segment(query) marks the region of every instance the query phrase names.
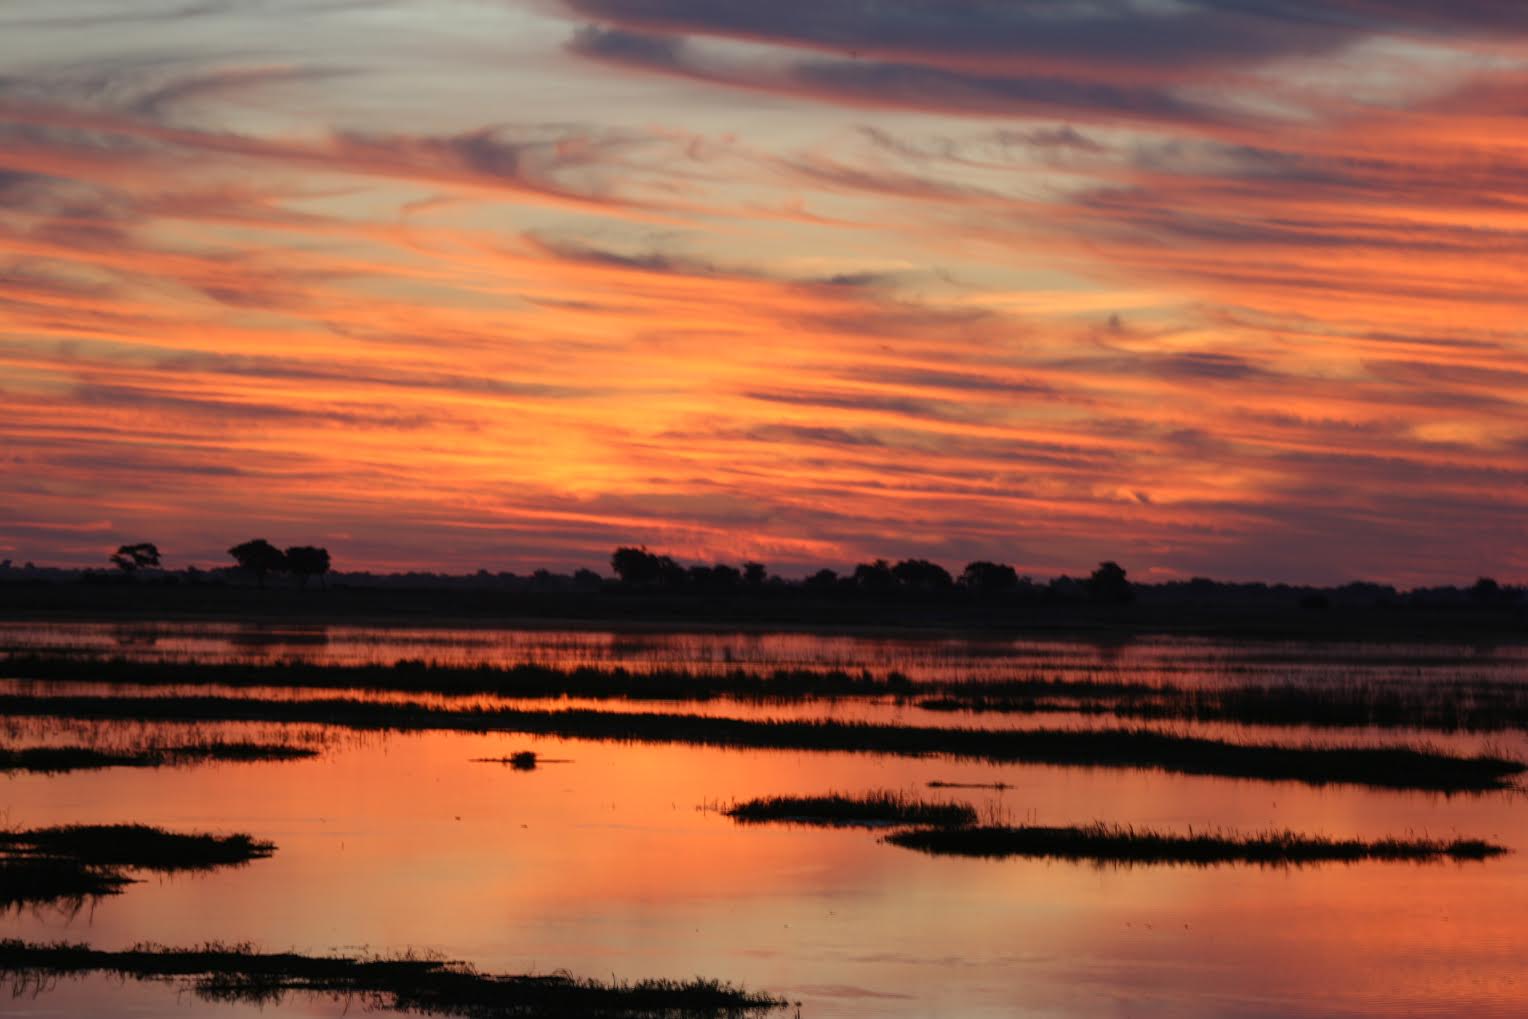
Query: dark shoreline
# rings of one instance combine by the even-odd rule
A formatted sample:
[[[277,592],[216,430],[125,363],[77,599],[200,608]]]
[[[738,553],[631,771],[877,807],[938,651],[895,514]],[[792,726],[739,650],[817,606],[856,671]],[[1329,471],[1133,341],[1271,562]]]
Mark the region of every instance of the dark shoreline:
[[[437,628],[526,628],[609,629],[657,632],[787,632],[910,637],[979,634],[1117,640],[1133,636],[1162,635],[1323,641],[1472,642],[1528,643],[1528,605],[1478,609],[1397,605],[1333,607],[1319,611],[1282,606],[1059,602],[946,602],[909,599],[853,600],[737,595],[705,597],[634,592],[544,592],[396,587],[335,587],[325,590],[262,589],[214,583],[201,584],[0,582],[0,622],[218,622]]]

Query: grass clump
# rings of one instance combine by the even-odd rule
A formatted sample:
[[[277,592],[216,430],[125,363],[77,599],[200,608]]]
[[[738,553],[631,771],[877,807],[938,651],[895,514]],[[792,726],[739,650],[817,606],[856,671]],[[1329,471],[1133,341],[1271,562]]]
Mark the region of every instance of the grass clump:
[[[130,870],[164,873],[199,871],[244,864],[274,854],[275,845],[244,835],[181,834],[143,825],[76,825],[0,832],[0,908],[47,904],[78,904],[87,900],[120,893],[125,886],[134,883]]]
[[[1428,862],[1443,860],[1482,860],[1506,853],[1505,848],[1479,840],[1385,839],[1371,841],[1302,835],[1284,830],[1242,835],[1233,831],[1180,834],[1101,823],[1083,826],[998,826],[916,829],[891,833],[884,841],[933,854],[996,858],[1017,857],[1132,864],[1172,864],[1209,865],[1235,863],[1287,865],[1378,860]]]
[[[366,730],[441,730],[518,733],[566,738],[785,750],[857,752],[905,756],[940,756],[1006,763],[1150,769],[1174,773],[1321,784],[1343,783],[1393,789],[1457,793],[1507,789],[1528,767],[1519,761],[1488,755],[1467,756],[1408,746],[1297,746],[1195,737],[1145,729],[992,729],[911,726],[826,720],[752,720],[692,714],[488,707],[458,708],[346,698],[298,700],[219,696],[152,697],[0,694],[0,715],[153,721],[227,721],[320,724]]]
[[[205,1000],[278,1004],[288,992],[344,998],[361,995],[373,1007],[392,1011],[472,1017],[511,1016],[528,1019],[574,1016],[638,1019],[753,1015],[785,1007],[786,1001],[712,980],[609,982],[581,979],[562,972],[545,975],[490,975],[460,963],[412,956],[373,959],[258,952],[248,945],[209,945],[190,950],[148,945],[114,953],[76,944],[34,944],[16,940],[0,941],[0,973],[17,991],[48,987],[60,977],[102,973],[143,980],[176,981]]]
[[[721,811],[727,816],[744,823],[784,822],[808,825],[870,827],[907,824],[957,827],[973,824],[978,820],[975,810],[967,804],[921,801],[896,792],[880,791],[857,796],[834,793],[820,796],[781,796],[755,799],[735,804]]]
[[[0,772],[29,772],[51,774],[119,767],[154,768],[217,761],[243,762],[292,760],[317,756],[316,750],[291,745],[217,741],[190,745],[121,750],[114,750],[77,746],[54,746],[15,748],[0,747]]]

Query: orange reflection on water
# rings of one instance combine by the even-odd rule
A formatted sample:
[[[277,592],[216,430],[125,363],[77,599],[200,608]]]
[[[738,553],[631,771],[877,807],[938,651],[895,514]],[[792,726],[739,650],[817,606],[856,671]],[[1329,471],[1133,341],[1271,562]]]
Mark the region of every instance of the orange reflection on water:
[[[1114,1014],[1124,1001],[1183,1014],[1391,1014],[1440,1007],[1510,1014],[1526,1005],[1516,953],[1528,915],[1528,877],[1519,854],[1485,864],[1420,866],[1381,864],[1293,869],[1100,868],[1072,863],[938,859],[883,845],[872,831],[738,826],[707,807],[747,796],[877,788],[921,790],[928,780],[1011,783],[1009,791],[947,790],[993,816],[1051,824],[1103,820],[1169,827],[1276,827],[1348,835],[1461,832],[1528,846],[1528,829],[1512,797],[1441,798],[1099,770],[1016,767],[836,754],[753,752],[438,733],[342,741],[318,761],[9,779],[7,802],[13,824],[130,819],[182,828],[250,831],[279,843],[276,857],[233,872],[145,883],[70,920],[56,914],[9,916],[2,927],[9,936],[83,938],[110,948],[146,939],[174,944],[251,939],[268,948],[429,948],[503,972],[558,968],[621,977],[713,975],[801,997],[809,1015],[1001,1015],[1029,1009],[1081,1016]],[[529,748],[566,762],[523,772],[470,760]]]

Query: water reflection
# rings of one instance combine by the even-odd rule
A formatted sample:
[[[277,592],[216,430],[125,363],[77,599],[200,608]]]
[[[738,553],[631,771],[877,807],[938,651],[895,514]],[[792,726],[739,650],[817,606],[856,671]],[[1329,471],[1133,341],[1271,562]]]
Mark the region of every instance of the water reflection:
[[[317,760],[2,777],[4,823],[19,826],[130,821],[181,829],[248,832],[279,847],[260,867],[184,880],[152,879],[77,915],[35,910],[0,919],[0,936],[89,941],[103,948],[225,940],[307,952],[423,949],[503,973],[556,970],[618,978],[715,976],[801,999],[805,1016],[1257,1016],[1441,1014],[1520,1015],[1528,1011],[1520,954],[1528,924],[1528,822],[1520,795],[1439,796],[1080,768],[1056,768],[866,755],[589,742],[506,734],[358,733],[312,725],[158,724],[7,718],[0,733],[9,744],[164,745],[212,740],[298,741],[324,750]],[[0,648],[77,648],[141,658],[379,664],[417,658],[456,664],[618,665],[633,669],[840,668],[932,680],[1023,677],[1097,678],[1207,686],[1250,681],[1445,683],[1464,678],[1528,684],[1525,648],[1276,643],[1152,638],[1110,642],[899,636],[159,624],[0,624]],[[892,789],[926,795],[930,780],[969,786],[931,794],[973,803],[985,820],[1054,825],[1103,821],[1168,829],[1276,829],[1367,838],[1401,835],[1482,837],[1517,850],[1501,860],[1463,865],[1364,864],[1291,870],[1099,867],[1072,863],[934,858],[883,844],[862,831],[738,827],[709,807],[751,797]],[[746,718],[825,717],[929,726],[1098,726],[1096,715],[947,715],[886,698],[792,703],[720,701],[683,704],[682,711]],[[181,1001],[171,989],[94,978],[69,982],[6,1010],[41,1015],[254,1015],[248,1008]],[[149,687],[134,694],[194,693],[302,699],[344,696],[455,707],[525,704],[493,696],[216,687]],[[1161,729],[1263,741],[1396,742],[1416,733],[1160,723]],[[1528,757],[1528,735],[1426,735],[1428,744]],[[0,692],[111,694],[104,684],[10,681]],[[553,704],[624,711],[676,711],[674,704],[564,698]],[[526,751],[570,763],[527,771],[474,762]],[[342,1003],[289,1000],[261,1015],[338,1015]]]
[[[202,661],[299,661],[320,664],[390,664],[406,659],[457,665],[619,666],[636,671],[678,669],[709,673],[733,670],[801,669],[896,672],[921,680],[1022,678],[1107,679],[1125,675],[1133,682],[1206,685],[1251,681],[1348,682],[1374,680],[1504,679],[1528,682],[1528,645],[1422,645],[1244,641],[1154,636],[1100,640],[931,635],[911,638],[904,635],[578,629],[466,629],[211,623],[0,623],[0,651],[72,649],[151,660],[184,658]]]
[[[139,886],[77,918],[28,913],[0,920],[0,933],[37,940],[84,939],[107,949],[147,940],[184,945],[217,939],[313,950],[416,946],[507,973],[556,968],[619,977],[718,975],[803,999],[805,1015],[1118,1015],[1121,1008],[1189,1015],[1390,1014],[1428,1010],[1518,1015],[1526,1003],[1518,953],[1528,916],[1528,868],[1521,853],[1488,864],[1335,866],[1296,870],[1159,868],[1126,870],[1072,864],[925,858],[856,832],[739,827],[703,806],[754,796],[879,788],[922,790],[929,780],[1008,784],[1010,789],[952,791],[990,817],[1060,824],[1100,819],[1160,827],[1283,828],[1371,838],[1408,831],[1485,836],[1517,848],[1528,846],[1528,819],[1515,801],[1498,797],[1453,799],[1129,773],[912,760],[434,733],[345,742],[315,761],[5,780],[10,822],[25,825],[129,819],[173,827],[248,831],[281,847],[258,869]],[[573,763],[527,773],[471,763],[528,749]],[[125,1014],[119,987],[93,985],[102,996],[80,1014]]]

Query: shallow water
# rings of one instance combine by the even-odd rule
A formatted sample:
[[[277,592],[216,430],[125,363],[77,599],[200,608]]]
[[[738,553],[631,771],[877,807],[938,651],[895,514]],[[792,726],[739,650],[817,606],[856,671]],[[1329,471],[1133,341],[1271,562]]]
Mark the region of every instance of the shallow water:
[[[592,977],[714,977],[789,996],[806,1016],[1233,1016],[1524,1015],[1528,1002],[1521,952],[1528,930],[1528,807],[1520,795],[1446,797],[1094,769],[1013,766],[835,753],[722,750],[455,733],[329,734],[302,729],[325,747],[317,760],[2,778],[0,804],[10,825],[122,821],[248,833],[277,842],[276,856],[233,871],[149,880],[71,916],[58,911],[12,913],[0,920],[0,935],[124,948],[136,942],[252,941],[267,950],[433,950],[495,972],[567,970]],[[991,818],[1050,824],[1101,821],[1179,828],[1288,828],[1337,836],[1460,835],[1498,840],[1517,852],[1485,863],[1335,865],[1293,869],[1094,866],[1076,863],[939,859],[880,843],[874,831],[736,825],[713,808],[739,798],[884,788],[971,802]],[[208,1005],[168,987],[95,979],[68,981],[34,998],[0,1000],[5,1014],[135,1016],[254,1015],[253,1008]],[[19,738],[167,739],[181,728],[27,722],[16,724]],[[525,772],[471,760],[529,749],[566,761]],[[262,1015],[343,1015],[344,1003],[291,999]],[[1180,658],[1244,661],[1261,653],[1241,646],[1199,643]],[[196,726],[191,733],[268,739],[282,727]],[[1009,790],[926,790],[928,781],[1009,783]],[[1380,673],[1403,649],[1375,647],[1369,667]],[[1304,669],[1337,668],[1316,647]],[[1396,666],[1395,679],[1435,666]],[[1172,649],[1152,647],[1159,671]],[[1523,667],[1490,666],[1496,679]]]
[[[529,628],[444,628],[270,624],[129,622],[125,623],[0,623],[0,652],[67,648],[148,660],[169,658],[205,661],[300,661],[318,664],[390,664],[407,659],[454,665],[618,666],[634,670],[675,669],[710,673],[733,670],[814,669],[868,670],[877,677],[895,671],[917,680],[1005,679],[1030,677],[1127,679],[1142,683],[1174,682],[1184,686],[1230,682],[1477,679],[1528,681],[1528,644],[1426,645],[1252,641],[1155,636],[1089,639],[979,636],[804,633]]]

